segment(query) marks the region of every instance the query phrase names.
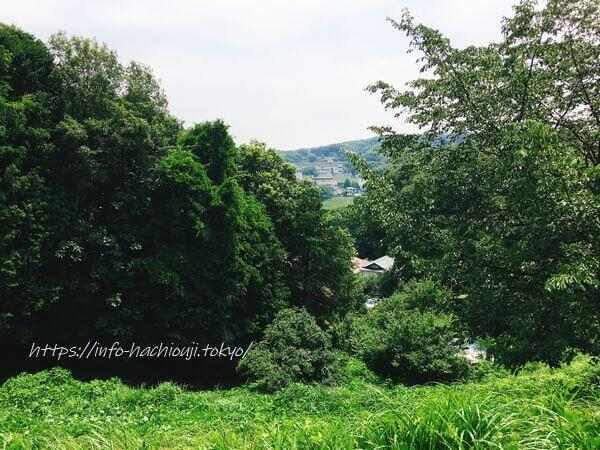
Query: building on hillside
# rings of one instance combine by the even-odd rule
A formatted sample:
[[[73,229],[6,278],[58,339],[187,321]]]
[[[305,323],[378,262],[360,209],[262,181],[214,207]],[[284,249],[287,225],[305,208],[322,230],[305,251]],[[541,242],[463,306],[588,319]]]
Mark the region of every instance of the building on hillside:
[[[362,260],[359,258],[353,258],[354,273],[367,274],[382,274],[392,269],[394,262],[394,258],[386,255],[372,261]]]
[[[353,187],[346,187],[344,191],[344,195],[350,197],[354,196],[358,196],[361,194],[361,190],[359,188]]]
[[[316,166],[316,168],[319,177],[320,176],[332,176],[334,173],[333,169],[331,166],[320,165]]]
[[[365,307],[368,309],[371,309],[376,306],[380,299],[377,297],[371,297],[367,299],[365,303]]]
[[[340,163],[338,163],[333,166],[333,170],[334,174],[344,174],[345,172],[345,168],[344,164]]]
[[[329,175],[333,175],[341,173],[344,171],[340,171],[339,167],[336,165],[318,165],[317,167],[317,171],[321,174]]]
[[[335,162],[337,163],[331,162],[324,162],[326,163],[319,164],[314,167],[319,175],[329,175],[344,174],[346,171],[345,167],[343,163]]]
[[[320,175],[316,177],[313,177],[313,180],[317,185],[322,186],[329,186],[333,188],[337,188],[337,184],[335,180],[331,175],[327,176],[322,176]]]

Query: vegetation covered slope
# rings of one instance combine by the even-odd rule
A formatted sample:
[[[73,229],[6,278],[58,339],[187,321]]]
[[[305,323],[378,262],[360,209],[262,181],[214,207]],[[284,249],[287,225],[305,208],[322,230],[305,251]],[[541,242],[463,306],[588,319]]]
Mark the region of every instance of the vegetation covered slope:
[[[384,164],[385,158],[376,150],[380,147],[379,138],[375,137],[366,139],[350,141],[315,147],[299,149],[287,151],[280,151],[279,154],[283,159],[299,167],[314,166],[325,162],[326,158],[331,158],[337,161],[344,162],[348,162],[347,152],[354,153],[360,156],[373,165],[378,166]]]
[[[237,147],[222,121],[197,124],[186,129],[168,111],[167,100],[150,69],[138,63],[121,64],[115,52],[91,39],[56,34],[46,44],[17,28],[0,25],[0,338],[11,357],[24,359],[32,341],[84,346],[87,340],[124,341],[153,344],[167,342],[189,345],[192,341],[216,344],[227,341],[240,347],[259,337],[278,310],[292,305],[308,309],[320,322],[351,306],[353,283],[350,262],[352,247],[346,234],[327,223],[316,186],[295,181],[294,171],[271,150],[260,144]],[[212,377],[218,382],[236,374],[233,361],[229,365],[196,372],[190,363],[178,368],[181,373]]]
[[[294,384],[274,395],[256,394],[243,387],[225,391],[191,392],[172,384],[163,384],[155,388],[130,388],[116,380],[81,382],[73,379],[65,370],[55,369],[33,375],[23,374],[4,383],[0,388],[0,447],[5,448],[50,448],[54,449],[93,448],[307,449],[391,448],[396,449],[552,449],[592,450],[600,447],[600,415],[599,368],[588,359],[581,357],[561,369],[549,369],[541,365],[529,366],[516,376],[508,375],[467,384],[425,386],[413,388],[400,385],[392,387],[366,381],[364,369],[355,362],[347,368],[348,379],[343,387],[329,388]]]

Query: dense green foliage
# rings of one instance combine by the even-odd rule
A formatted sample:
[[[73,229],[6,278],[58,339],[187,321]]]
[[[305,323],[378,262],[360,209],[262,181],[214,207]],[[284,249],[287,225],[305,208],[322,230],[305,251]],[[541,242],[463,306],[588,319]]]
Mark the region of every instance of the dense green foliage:
[[[285,264],[277,269],[283,271],[287,285],[291,292],[291,301],[296,306],[305,308],[317,317],[330,317],[342,314],[357,307],[356,284],[350,268],[353,251],[351,239],[345,230],[331,223],[322,207],[318,189],[312,183],[296,181],[293,167],[286,163],[272,150],[268,149],[261,143],[240,146],[240,157],[241,183],[245,190],[255,196],[266,208],[267,213],[271,218],[277,238],[283,245],[286,252]]]
[[[375,195],[364,195],[355,198],[347,208],[337,210],[331,217],[332,222],[345,229],[349,232],[354,241],[354,245],[358,254],[362,257],[375,259],[388,253],[387,233],[382,222],[377,219],[378,216],[374,216],[371,211],[379,205],[371,203],[377,202]]]
[[[58,81],[53,71],[52,56],[45,46],[31,36],[12,27],[0,26],[0,161],[0,240],[0,298],[2,302],[0,313],[0,325],[3,336],[8,329],[11,333],[24,334],[28,332],[23,322],[29,321],[35,303],[40,301],[51,302],[53,294],[47,280],[25,281],[32,273],[39,269],[40,262],[44,257],[49,231],[51,201],[46,173],[41,163],[45,161],[49,137],[48,128],[56,124],[58,113],[55,100],[60,94]],[[31,151],[23,150],[26,144]],[[20,320],[23,326],[15,326]]]
[[[316,187],[295,181],[293,169],[260,143],[237,148],[222,121],[203,123],[186,129],[168,112],[167,101],[150,70],[137,62],[122,66],[114,52],[93,40],[56,34],[50,39],[49,46],[14,28],[0,25],[0,300],[0,337],[15,357],[25,358],[32,341],[79,345],[88,339],[155,344],[160,342],[229,344],[242,346],[259,337],[280,308],[303,306],[322,322],[355,307],[354,283],[350,269],[351,241],[345,232],[327,222]],[[226,372],[214,371],[212,376],[218,379]]]
[[[311,383],[316,382],[328,382],[334,381],[336,357],[332,350],[330,337],[320,328],[313,317],[304,310],[292,309],[280,310],[272,323],[266,327],[262,340],[253,346],[244,359],[240,361],[239,368],[253,384],[258,389],[269,392],[275,391],[295,382]]]
[[[459,378],[467,373],[467,361],[459,355],[462,341],[456,319],[450,314],[431,312],[432,307],[446,302],[448,294],[429,281],[411,283],[392,297],[381,300],[368,315],[353,320],[350,340],[352,348],[371,369],[383,376],[411,384],[433,381],[451,381]]]
[[[455,48],[436,30],[414,23],[409,13],[393,25],[409,37],[412,50],[421,53],[420,66],[432,76],[415,80],[402,92],[380,81],[368,89],[381,95],[384,105],[426,130],[423,136],[402,136],[385,127],[378,129],[383,138],[382,151],[390,161],[385,171],[372,171],[364,161],[354,160],[367,182],[368,193],[346,214],[355,222],[349,230],[369,253],[379,246],[396,257],[396,275],[399,283],[415,278],[433,278],[455,294],[449,308],[469,327],[472,337],[489,339],[491,353],[504,362],[517,365],[534,359],[556,364],[581,351],[599,355],[600,241],[600,175],[598,153],[600,146],[600,99],[599,82],[600,28],[595,20],[600,14],[600,3],[593,1],[550,1],[541,9],[533,1],[523,0],[515,9],[515,15],[503,23],[503,41],[482,47]],[[380,243],[371,237],[382,236]]]
[[[556,370],[539,365],[528,368],[515,376],[491,377],[479,383],[427,386],[411,388],[400,385],[388,387],[367,382],[358,377],[351,378],[344,386],[332,388],[294,384],[273,395],[259,394],[244,388],[203,392],[191,392],[169,383],[153,388],[131,388],[114,379],[103,381],[79,382],[60,369],[33,374],[23,374],[4,383],[0,388],[0,446],[8,448],[110,448],[129,449],[152,448],[249,449],[327,449],[380,448],[437,450],[444,449],[562,449],[593,450],[599,447],[600,421],[599,368],[588,359],[579,357],[570,365]],[[348,372],[355,374],[360,373],[355,365]]]

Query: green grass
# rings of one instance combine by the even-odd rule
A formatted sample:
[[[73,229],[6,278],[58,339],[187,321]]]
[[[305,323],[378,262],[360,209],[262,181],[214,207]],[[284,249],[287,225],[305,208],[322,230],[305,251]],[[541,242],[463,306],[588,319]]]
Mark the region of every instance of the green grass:
[[[600,396],[598,389],[600,370],[585,357],[579,357],[570,365],[556,370],[538,366],[514,376],[506,376],[475,383],[410,387],[373,384],[355,376],[339,387],[293,385],[274,395],[257,394],[244,388],[195,392],[167,383],[151,389],[127,387],[118,380],[82,382],[75,380],[64,369],[54,369],[34,374],[23,374],[8,380],[0,388],[0,448],[13,449],[47,448],[58,449],[97,448],[126,449],[159,448],[242,449],[465,449],[600,449]]]
[[[323,203],[323,207],[326,209],[336,209],[344,207],[352,204],[354,200],[354,197],[349,197],[338,196],[325,200]]]

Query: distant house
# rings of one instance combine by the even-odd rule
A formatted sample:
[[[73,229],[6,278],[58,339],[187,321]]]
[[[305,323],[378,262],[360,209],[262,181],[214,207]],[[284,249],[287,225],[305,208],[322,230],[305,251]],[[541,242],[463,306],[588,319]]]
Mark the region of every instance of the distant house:
[[[360,194],[360,189],[358,188],[352,187],[348,187],[346,188],[345,189],[345,195],[348,196],[359,196]]]
[[[317,185],[324,186],[330,186],[334,188],[338,185],[337,184],[335,180],[332,176],[323,176],[319,175],[319,176],[313,178],[313,180]]]
[[[337,163],[326,161],[326,162],[316,165],[315,168],[319,176],[324,175],[322,176],[328,175],[327,176],[331,175],[332,176],[337,174],[341,174],[345,173],[345,167],[343,163]]]
[[[394,258],[386,255],[372,261],[365,266],[362,267],[362,270],[381,272],[389,271],[393,267],[394,263]]]
[[[388,271],[393,267],[394,263],[394,258],[386,255],[371,261],[366,260],[362,260],[359,258],[353,258],[352,263],[353,261],[354,271],[355,273],[366,274],[381,274]]]

